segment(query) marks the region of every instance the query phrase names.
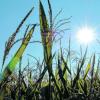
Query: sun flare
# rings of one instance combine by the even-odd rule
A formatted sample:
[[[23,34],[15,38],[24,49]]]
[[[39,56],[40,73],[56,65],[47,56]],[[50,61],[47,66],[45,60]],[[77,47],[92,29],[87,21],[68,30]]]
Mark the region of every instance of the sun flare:
[[[80,28],[77,33],[77,39],[79,43],[87,45],[92,42],[93,42],[94,38],[94,30],[91,28],[86,26],[81,28]]]

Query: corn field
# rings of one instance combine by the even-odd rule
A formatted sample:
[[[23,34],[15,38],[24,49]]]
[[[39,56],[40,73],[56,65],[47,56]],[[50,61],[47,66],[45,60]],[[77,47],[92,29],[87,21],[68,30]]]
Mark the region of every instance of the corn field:
[[[55,25],[54,21],[59,15],[61,11],[53,18],[52,10],[52,6],[50,0],[47,0],[49,12],[49,17],[47,17],[44,7],[42,3],[42,0],[39,0],[39,23],[37,23],[31,22],[34,24],[29,24],[26,29],[26,30],[23,35],[23,38],[15,40],[19,31],[25,23],[25,22],[31,15],[31,13],[34,13],[34,7],[30,10],[22,20],[19,25],[16,29],[14,33],[10,36],[6,43],[4,53],[1,69],[2,69],[0,77],[0,100],[100,100],[100,59],[96,60],[96,54],[91,55],[91,57],[87,59],[87,55],[88,49],[87,47],[86,50],[82,56],[77,59],[76,58],[78,57],[72,57],[72,52],[70,48],[71,44],[69,38],[69,46],[66,50],[61,47],[61,43],[58,52],[53,53],[52,51],[54,43],[58,41],[61,41],[62,38],[56,40],[56,36],[60,34],[56,34],[56,32],[59,27],[64,25],[70,22],[70,16],[69,18],[64,20],[59,20]],[[28,45],[32,45],[31,42],[31,38],[34,37],[35,33],[34,31],[36,28],[40,28],[41,41],[34,41],[41,44],[43,48],[43,60],[41,61],[36,58],[32,55],[35,53],[33,49],[33,54],[29,56],[35,59],[36,63],[33,67],[35,68],[31,68],[29,61],[27,65],[22,68],[23,53],[24,53],[27,48]],[[4,69],[5,62],[12,48],[14,48],[14,45],[17,45],[17,42],[21,43],[20,46],[5,68]],[[76,70],[72,71],[73,67]],[[96,62],[98,63],[96,66]],[[95,66],[97,67],[95,70]],[[18,67],[17,69],[15,68]]]

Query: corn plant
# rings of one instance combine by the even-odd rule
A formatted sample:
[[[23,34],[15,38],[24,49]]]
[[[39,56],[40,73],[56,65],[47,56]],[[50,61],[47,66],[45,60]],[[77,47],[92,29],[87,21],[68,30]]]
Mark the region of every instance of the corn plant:
[[[99,73],[100,69],[100,62],[99,58],[98,61],[95,59],[97,59],[97,57],[95,53],[87,60],[88,53],[87,47],[84,56],[82,51],[81,49],[81,54],[77,61],[77,62],[72,58],[71,53],[71,37],[69,40],[68,48],[63,48],[61,45],[61,37],[60,40],[60,46],[59,50],[55,53],[53,55],[52,51],[53,47],[56,37],[55,33],[59,33],[63,31],[64,32],[62,28],[59,32],[58,28],[64,25],[67,23],[69,23],[68,19],[62,19],[56,22],[55,24],[55,21],[62,10],[54,17],[54,20],[52,17],[52,7],[50,1],[51,0],[47,0],[49,11],[49,17],[47,17],[45,10],[45,8],[42,3],[41,0],[39,0],[39,18],[40,32],[42,43],[41,41],[43,48],[43,56],[42,63],[35,57],[29,54],[27,55],[30,57],[34,58],[36,62],[32,61],[32,68],[30,63],[30,59],[28,59],[28,63],[22,70],[22,64],[23,54],[29,44],[31,39],[34,32],[34,30],[37,24],[32,24],[31,28],[29,23],[24,34],[24,36],[21,40],[22,42],[20,46],[4,70],[0,76],[0,100],[52,100],[99,100],[100,98],[100,77]],[[15,41],[16,36],[19,31],[24,23],[25,21],[31,13],[33,9],[33,7],[27,14],[20,24],[19,25],[15,32],[11,35],[7,42],[3,58],[3,62],[2,66],[4,66],[5,61],[8,54],[13,45],[15,45],[19,40]],[[18,67],[15,71],[15,69],[17,65],[19,61],[19,70]],[[77,58],[77,54],[75,51],[75,58]],[[95,71],[95,65],[97,68]],[[53,59],[54,61],[56,63],[53,63]],[[55,67],[55,70],[52,69]],[[96,60],[97,64],[98,65],[96,65]],[[33,53],[34,55],[34,50]],[[72,63],[73,60],[73,65]]]

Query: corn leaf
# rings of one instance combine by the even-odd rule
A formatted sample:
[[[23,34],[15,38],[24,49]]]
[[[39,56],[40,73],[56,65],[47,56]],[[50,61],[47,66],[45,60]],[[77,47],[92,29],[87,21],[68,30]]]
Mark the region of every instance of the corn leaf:
[[[10,74],[11,76],[11,74],[14,70],[16,66],[16,65],[19,61],[27,46],[32,36],[34,29],[36,25],[36,23],[30,30],[26,37],[25,36],[25,40],[24,38],[20,47],[16,53],[7,66],[3,72],[3,79],[7,78]]]
[[[31,13],[33,11],[33,7],[26,15],[18,26],[16,30],[11,36],[12,37],[9,37],[8,41],[6,43],[4,53],[2,66],[2,68],[4,64],[7,56],[9,54],[10,50],[12,47],[14,43],[15,39],[16,36],[22,26]]]
[[[40,7],[39,5],[40,9],[39,8],[40,16],[40,28],[41,32],[42,42],[44,49],[44,54],[45,59],[46,63],[47,61],[51,55],[52,43],[52,33],[50,32],[48,23],[44,9],[42,4],[40,1]]]
[[[91,58],[90,61],[89,61],[85,71],[85,74],[83,79],[85,80],[89,71],[91,67]]]

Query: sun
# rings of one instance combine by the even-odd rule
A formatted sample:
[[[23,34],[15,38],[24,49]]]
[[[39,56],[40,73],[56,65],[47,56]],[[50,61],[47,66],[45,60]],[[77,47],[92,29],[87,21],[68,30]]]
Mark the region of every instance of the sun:
[[[95,35],[94,29],[90,27],[85,26],[81,28],[80,28],[77,33],[77,39],[80,44],[84,44],[87,45],[94,41],[94,36],[95,38],[94,34]]]

